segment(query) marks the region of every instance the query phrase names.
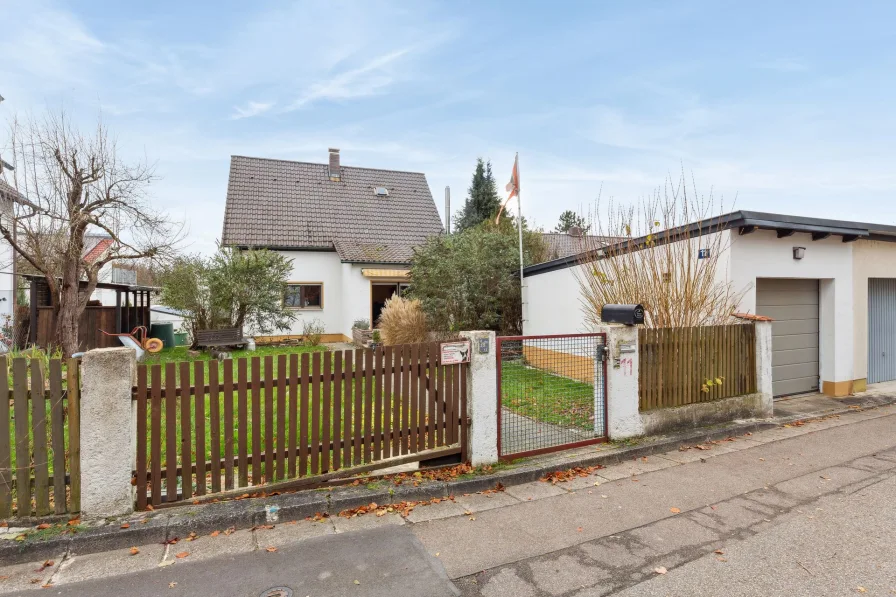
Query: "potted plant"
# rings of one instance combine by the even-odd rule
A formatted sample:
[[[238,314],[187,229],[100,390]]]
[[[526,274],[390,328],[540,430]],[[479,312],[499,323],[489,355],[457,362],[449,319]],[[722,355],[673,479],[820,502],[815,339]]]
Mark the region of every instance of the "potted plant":
[[[368,347],[372,350],[376,350],[381,343],[381,339],[380,330],[374,329],[371,336],[371,341]]]

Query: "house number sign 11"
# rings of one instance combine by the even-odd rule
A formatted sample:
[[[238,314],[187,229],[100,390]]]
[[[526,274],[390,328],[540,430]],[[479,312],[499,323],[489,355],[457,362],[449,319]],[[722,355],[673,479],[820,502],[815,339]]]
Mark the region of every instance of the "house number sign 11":
[[[440,361],[442,365],[452,365],[470,362],[470,345],[469,341],[459,341],[457,342],[450,342],[442,343],[440,349],[441,357]]]

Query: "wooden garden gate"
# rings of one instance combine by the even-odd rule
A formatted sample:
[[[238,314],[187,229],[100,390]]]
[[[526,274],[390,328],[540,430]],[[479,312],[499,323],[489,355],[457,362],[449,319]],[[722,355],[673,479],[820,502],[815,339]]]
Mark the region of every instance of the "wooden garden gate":
[[[438,343],[362,349],[244,358],[234,360],[140,365],[134,395],[137,408],[137,454],[135,471],[138,509],[172,503],[210,494],[254,486],[300,487],[316,485],[330,479],[405,463],[459,454],[466,461],[466,364],[441,365]]]

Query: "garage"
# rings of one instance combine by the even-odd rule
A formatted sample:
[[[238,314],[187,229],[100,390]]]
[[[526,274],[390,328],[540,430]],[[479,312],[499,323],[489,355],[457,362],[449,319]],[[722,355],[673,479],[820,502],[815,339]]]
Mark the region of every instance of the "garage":
[[[896,279],[890,278],[868,278],[868,336],[869,340],[868,355],[868,383],[877,383],[896,379]]]
[[[756,314],[771,317],[774,321],[772,325],[772,340],[773,356],[772,361],[773,393],[777,397],[819,390],[819,280],[809,279],[782,279],[758,278],[756,284]]]

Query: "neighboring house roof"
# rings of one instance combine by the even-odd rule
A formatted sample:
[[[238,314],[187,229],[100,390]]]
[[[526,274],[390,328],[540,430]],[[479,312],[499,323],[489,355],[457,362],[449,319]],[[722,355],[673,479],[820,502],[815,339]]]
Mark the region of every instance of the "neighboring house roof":
[[[338,180],[330,180],[329,165],[232,155],[229,178],[222,241],[225,246],[288,249],[335,250],[343,262],[407,264],[410,260],[414,249],[427,239],[444,231],[424,173],[419,173],[341,166]],[[374,190],[385,186],[388,196],[378,196]]]
[[[580,235],[578,236],[567,233],[553,232],[542,233],[542,237],[547,245],[547,261],[553,260],[577,254],[598,246],[602,246],[620,240],[615,237],[605,237],[594,235]]]
[[[105,255],[113,243],[113,239],[109,237],[85,236],[85,247],[83,256],[84,262],[90,265]]]
[[[778,231],[779,237],[786,237],[798,232],[811,234],[811,240],[821,240],[832,235],[842,237],[842,242],[851,242],[859,239],[896,242],[896,226],[891,225],[757,212],[741,210],[698,222],[694,222],[671,229],[667,232],[653,234],[674,241],[721,231],[737,229],[740,235],[749,234],[757,229]],[[524,276],[531,276],[576,266],[584,261],[600,260],[605,254],[604,250],[592,248],[546,262],[529,266],[524,269]],[[620,239],[621,242],[630,242],[635,251],[651,246],[648,237],[641,237],[630,240]],[[609,242],[606,246],[613,247]]]

